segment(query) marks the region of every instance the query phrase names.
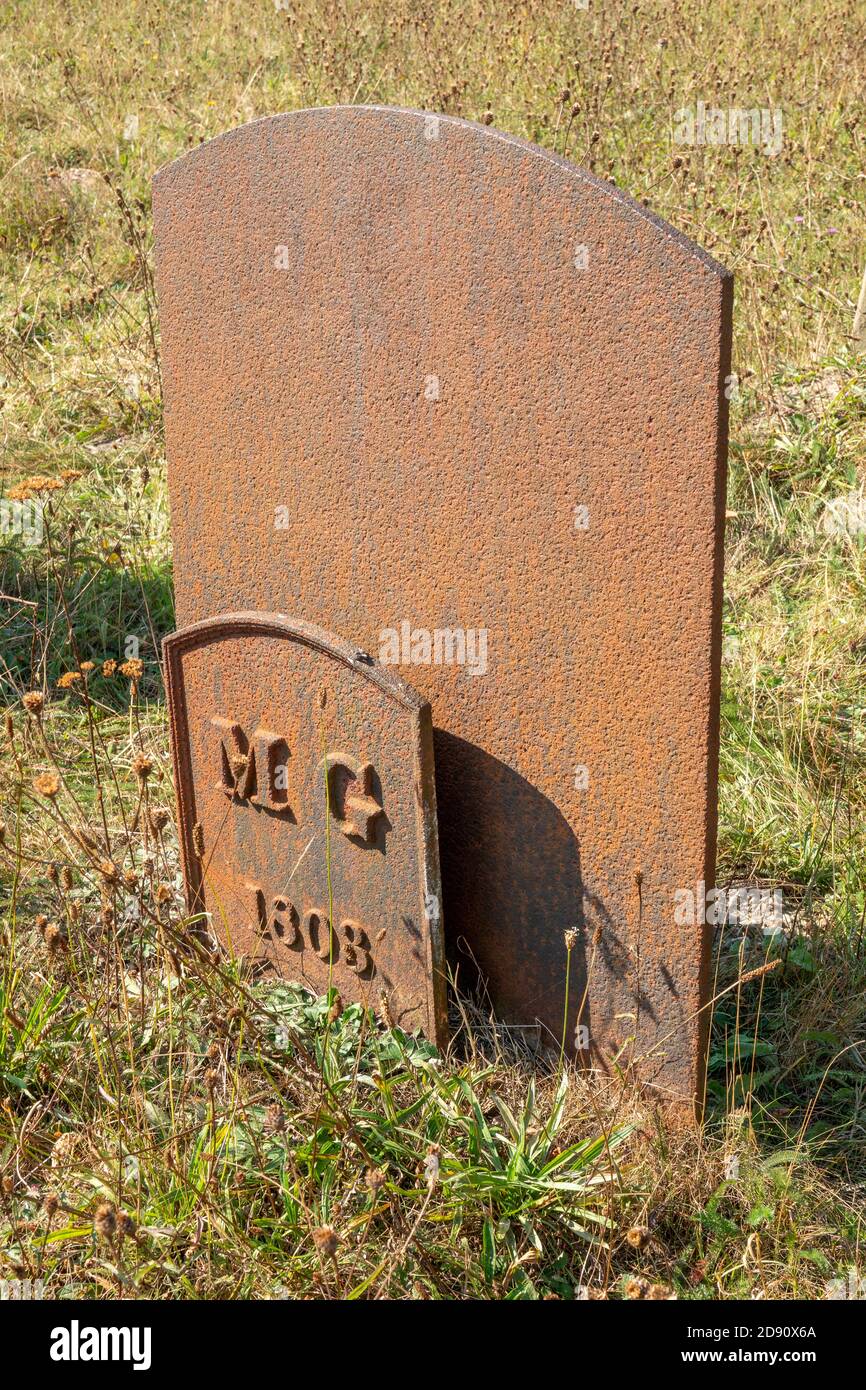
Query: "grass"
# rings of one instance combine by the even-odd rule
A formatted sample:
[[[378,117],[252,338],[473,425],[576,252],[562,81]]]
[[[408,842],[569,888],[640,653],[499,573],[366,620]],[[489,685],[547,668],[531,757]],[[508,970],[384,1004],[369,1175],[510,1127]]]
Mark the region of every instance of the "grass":
[[[827,504],[861,488],[866,426],[866,369],[848,337],[862,270],[862,18],[853,4],[701,3],[538,7],[519,1],[322,5],[24,3],[0,8],[0,376],[3,491],[29,475],[79,474],[48,494],[44,543],[0,535],[0,698],[8,720],[0,754],[4,839],[0,867],[0,1277],[44,1278],[49,1297],[822,1298],[828,1282],[862,1266],[866,1105],[866,785],[862,776],[866,682],[865,532],[826,527]],[[719,880],[783,888],[786,931],[719,933],[705,1129],[678,1129],[620,1081],[533,1065],[476,1000],[455,1003],[455,1041],[445,1057],[355,1007],[256,979],[242,964],[188,949],[179,879],[157,642],[173,624],[156,316],[151,277],[149,178],[158,165],[225,128],[273,111],[356,100],[411,105],[492,121],[608,175],[726,262],[737,274],[727,553]],[[751,148],[674,145],[675,112],[696,102],[783,110],[784,147],[774,160]],[[85,661],[95,667],[65,690],[56,682]],[[21,706],[26,691],[45,694],[41,714]]]

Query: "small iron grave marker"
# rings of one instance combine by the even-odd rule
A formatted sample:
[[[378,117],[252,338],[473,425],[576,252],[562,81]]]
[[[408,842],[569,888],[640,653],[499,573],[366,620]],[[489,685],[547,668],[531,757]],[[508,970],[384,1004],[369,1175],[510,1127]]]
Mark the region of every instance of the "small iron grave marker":
[[[182,629],[165,640],[164,649],[183,863],[190,911],[208,913],[211,930],[229,946],[322,993],[332,984],[346,1000],[360,1000],[387,1013],[398,1025],[442,1043],[445,1036],[445,983],[429,705],[398,677],[370,666],[363,653],[310,625],[276,614],[225,614]]]

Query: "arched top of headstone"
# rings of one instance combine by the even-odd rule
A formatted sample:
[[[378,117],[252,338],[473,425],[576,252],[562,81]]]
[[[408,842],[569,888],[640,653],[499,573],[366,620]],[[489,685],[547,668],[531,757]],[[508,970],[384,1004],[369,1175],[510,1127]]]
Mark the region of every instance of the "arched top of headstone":
[[[521,179],[520,192],[525,198],[545,187],[561,196],[570,191],[577,205],[588,200],[597,208],[606,206],[611,220],[630,224],[658,243],[659,253],[676,258],[686,273],[730,280],[730,273],[699,246],[610,182],[600,178],[567,159],[521,138],[460,118],[404,108],[358,105],[306,109],[264,118],[223,133],[160,169],[153,180],[158,199],[179,197],[186,186],[202,208],[211,200],[223,205],[226,172],[233,171],[241,188],[255,181],[288,178],[302,185],[312,178],[318,188],[314,212],[323,235],[328,235],[334,203],[329,195],[345,196],[359,176],[372,172],[435,186],[450,202],[462,198],[461,180],[469,178],[479,200],[486,192],[493,201],[497,191],[490,176],[500,169],[509,180]],[[285,159],[304,160],[314,142],[323,150],[314,163],[286,170]],[[478,209],[465,205],[468,220]],[[326,178],[326,164],[331,165],[332,177]]]
[[[369,681],[391,700],[414,712],[427,710],[428,702],[410,685],[392,670],[383,667],[375,657],[337,636],[307,621],[281,613],[246,611],[219,614],[196,622],[165,637],[163,645],[168,664],[176,663],[191,649],[217,642],[259,637],[285,640],[320,653]]]

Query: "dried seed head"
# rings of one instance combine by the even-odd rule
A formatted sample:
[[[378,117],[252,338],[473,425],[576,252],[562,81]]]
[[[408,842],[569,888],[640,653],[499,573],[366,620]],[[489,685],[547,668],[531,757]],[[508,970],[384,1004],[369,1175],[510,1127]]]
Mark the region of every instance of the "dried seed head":
[[[603,930],[601,925],[597,925],[592,934],[592,942],[593,946],[597,946],[601,943],[603,935]]]
[[[153,769],[153,762],[143,754],[139,754],[133,761],[132,766],[134,772],[140,784],[145,785]]]
[[[344,1007],[342,999],[339,993],[335,992],[334,997],[328,1012],[328,1022],[335,1022],[342,1015]]]
[[[98,868],[101,875],[105,883],[113,886],[119,883],[120,879],[120,872],[117,866],[111,861],[106,859],[100,861]]]
[[[68,865],[64,865],[61,869],[60,874],[61,884],[64,890],[68,892],[73,888],[73,879],[72,872]]]
[[[317,693],[316,702],[319,710],[324,710],[327,703],[327,688],[322,685]]]
[[[48,924],[48,918],[43,914],[38,914],[34,920],[34,924],[39,932],[43,934]]]
[[[117,1231],[121,1238],[135,1238],[137,1229],[135,1220],[126,1211],[121,1211],[117,1213]]]
[[[648,1299],[657,1301],[664,1300],[668,1300],[672,1298],[672,1293],[670,1287],[664,1284],[657,1283],[651,1285],[647,1294]]]
[[[110,659],[104,661],[102,667],[102,675],[105,677],[110,678],[116,673],[118,664],[116,660]]]
[[[204,1080],[206,1088],[212,1093],[216,1088],[219,1079],[217,1071],[213,1069],[208,1069],[204,1075]]]
[[[626,1282],[624,1288],[625,1298],[633,1300],[643,1299],[645,1295],[646,1289],[645,1281],[637,1277],[630,1277]]]
[[[33,789],[40,796],[50,800],[58,795],[61,785],[58,775],[52,772],[47,772],[39,775],[33,781]]]
[[[282,1108],[277,1102],[267,1107],[264,1120],[264,1129],[266,1133],[274,1135],[285,1132],[287,1125],[287,1121],[286,1116]]]
[[[112,1239],[116,1232],[117,1226],[117,1217],[115,1205],[110,1202],[104,1202],[97,1208],[94,1218],[94,1230],[97,1236],[106,1240]]]
[[[76,838],[83,848],[87,850],[94,850],[98,846],[96,841],[84,828],[78,827],[75,832]]]
[[[168,902],[172,895],[170,887],[163,883],[159,883],[154,890],[154,899],[158,905],[162,905]]]
[[[55,1193],[50,1193],[45,1196],[43,1203],[43,1209],[49,1218],[53,1217],[56,1213],[59,1207],[59,1198]]]
[[[634,1248],[640,1250],[644,1249],[648,1242],[650,1234],[649,1229],[645,1226],[636,1226],[629,1229],[626,1236],[627,1242]]]
[[[205,845],[203,825],[197,821],[193,828],[192,837],[194,852],[199,859],[203,858],[205,854]]]
[[[371,1167],[366,1170],[365,1178],[367,1186],[371,1193],[375,1196],[387,1181],[387,1175],[385,1170],[380,1167]]]
[[[67,947],[67,939],[64,933],[60,927],[53,923],[49,923],[45,928],[43,934],[43,941],[50,955],[58,955]]]
[[[126,888],[130,891],[134,891],[138,886],[138,878],[134,871],[130,870],[126,870],[123,874],[123,881]]]
[[[564,935],[566,948],[569,953],[574,950],[578,943],[578,934],[577,930],[572,928],[565,931]]]
[[[394,1028],[394,1021],[387,992],[383,989],[380,993],[380,1017],[383,1024],[390,1029]]]
[[[11,712],[7,710],[4,717],[4,724],[7,739],[11,744],[14,740],[15,731],[13,718]]]
[[[51,1157],[51,1167],[61,1166],[73,1159],[78,1137],[72,1132],[66,1132],[59,1135],[52,1146]]]
[[[5,1195],[11,1194],[14,1188],[14,1181],[10,1175],[4,1175],[2,1179],[2,1190]]]
[[[314,1244],[319,1256],[335,1259],[340,1241],[339,1237],[332,1227],[324,1226],[314,1230],[312,1234]]]
[[[6,495],[9,500],[16,501],[23,501],[28,500],[42,492],[49,492],[61,489],[64,485],[62,480],[44,475],[29,475],[7,490]]]
[[[126,661],[119,667],[120,673],[135,683],[143,676],[144,664],[142,660],[138,658],[133,658]]]
[[[38,719],[42,714],[44,706],[44,697],[42,693],[37,691],[30,691],[24,695],[22,703],[29,714]]]
[[[75,687],[82,679],[80,671],[67,671],[61,675],[57,683],[58,688],[63,689],[70,689]]]
[[[163,829],[170,819],[168,811],[162,808],[154,808],[149,815],[149,821],[151,829],[157,834]]]
[[[440,1161],[439,1156],[440,1148],[438,1144],[432,1144],[429,1149],[425,1160],[424,1169],[424,1175],[428,1188],[432,1191],[438,1182],[440,1170]]]
[[[781,963],[781,959],[778,958],[744,974],[740,979],[740,984],[744,984],[757,978],[760,978],[774,971]]]

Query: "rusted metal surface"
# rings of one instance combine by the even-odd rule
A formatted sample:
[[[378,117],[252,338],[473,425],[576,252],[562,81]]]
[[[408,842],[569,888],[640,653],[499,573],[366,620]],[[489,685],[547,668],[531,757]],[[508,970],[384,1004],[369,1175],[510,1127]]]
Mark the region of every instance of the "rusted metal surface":
[[[447,946],[463,980],[478,965],[500,1018],[527,1025],[556,1046],[563,1026],[567,929],[575,928],[566,1037],[603,1061],[619,1049],[642,1058],[640,1073],[677,1097],[699,1090],[709,936],[705,923],[677,924],[674,894],[711,886],[714,871],[726,414],[723,386],[730,350],[731,277],[712,259],[620,192],[562,159],[485,127],[408,111],[361,107],[290,113],[230,132],[159,172],[154,203],[178,613],[184,623],[233,607],[291,611],[341,632],[377,657],[416,660],[404,672],[432,703]],[[484,660],[458,662],[434,636],[443,629],[487,634]]]
[[[311,625],[280,614],[227,613],[184,628],[164,640],[164,650],[183,865],[190,911],[208,913],[208,927],[229,947],[320,993],[335,985],[344,1000],[363,1000],[409,1031],[421,1030],[441,1044],[446,1036],[446,1000],[430,707],[402,679],[368,665],[357,649]]]

